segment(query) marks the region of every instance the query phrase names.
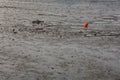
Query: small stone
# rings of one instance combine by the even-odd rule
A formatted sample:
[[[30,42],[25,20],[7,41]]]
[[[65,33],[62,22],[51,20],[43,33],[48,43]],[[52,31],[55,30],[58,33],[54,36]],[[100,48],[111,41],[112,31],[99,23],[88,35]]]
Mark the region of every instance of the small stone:
[[[13,28],[13,33],[16,34],[18,32],[14,29]]]
[[[52,71],[54,68],[55,67],[51,67]]]
[[[15,39],[12,39],[13,42]]]

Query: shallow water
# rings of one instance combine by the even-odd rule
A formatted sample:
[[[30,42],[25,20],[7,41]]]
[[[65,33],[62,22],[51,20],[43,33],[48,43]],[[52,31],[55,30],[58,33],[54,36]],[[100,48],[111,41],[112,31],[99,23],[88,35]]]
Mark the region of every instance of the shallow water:
[[[98,4],[102,5],[100,4],[103,4],[109,6],[120,6],[120,1],[115,0],[117,1],[110,0],[112,1],[108,0],[110,1],[102,0],[7,0],[10,1],[18,1],[22,2],[20,1],[25,2],[50,2],[48,3],[53,2],[64,3],[70,5],[79,3],[86,2]]]

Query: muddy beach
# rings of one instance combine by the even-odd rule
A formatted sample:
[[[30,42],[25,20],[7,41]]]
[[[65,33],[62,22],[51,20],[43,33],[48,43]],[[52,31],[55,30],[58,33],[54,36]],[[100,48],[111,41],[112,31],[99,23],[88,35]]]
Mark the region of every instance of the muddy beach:
[[[69,0],[48,0],[50,1],[44,0],[35,0],[34,2],[31,0],[1,0],[0,3],[0,80],[119,80],[120,78],[120,8],[119,1],[114,1],[98,2],[94,2],[91,0],[88,2],[76,0],[77,1]],[[83,25],[85,21],[89,22],[89,26],[87,31],[84,30]]]

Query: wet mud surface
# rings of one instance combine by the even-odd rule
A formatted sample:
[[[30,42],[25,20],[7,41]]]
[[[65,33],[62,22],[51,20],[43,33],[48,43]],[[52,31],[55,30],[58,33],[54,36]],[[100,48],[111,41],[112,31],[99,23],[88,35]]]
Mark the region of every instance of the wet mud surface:
[[[73,3],[65,2],[67,3],[62,2],[58,2],[54,1],[49,3],[47,1],[39,2],[35,2],[29,1],[25,2],[13,1],[1,1],[0,6],[0,64],[0,80],[119,80],[120,78],[120,20],[120,6],[116,6],[108,4],[98,4],[91,2]],[[84,29],[83,24],[85,21],[89,22],[89,26],[87,30]]]

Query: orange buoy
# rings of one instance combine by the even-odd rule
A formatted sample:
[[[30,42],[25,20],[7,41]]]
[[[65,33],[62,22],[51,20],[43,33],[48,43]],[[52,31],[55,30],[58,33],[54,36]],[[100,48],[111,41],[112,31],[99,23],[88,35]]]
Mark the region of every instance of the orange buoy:
[[[88,27],[88,22],[84,22],[84,23],[83,25],[86,30]]]

